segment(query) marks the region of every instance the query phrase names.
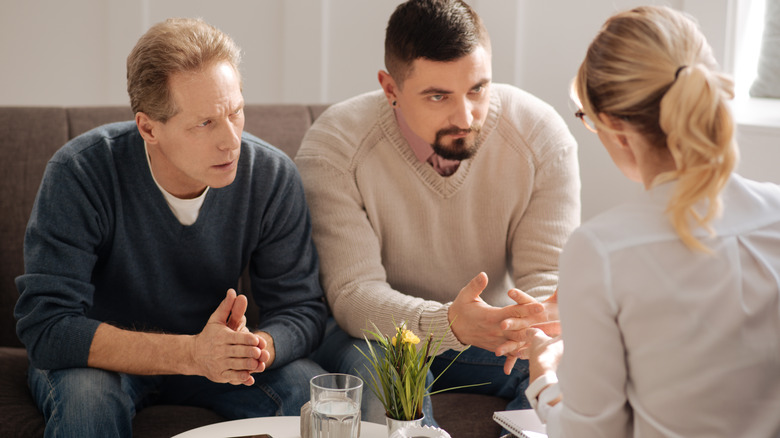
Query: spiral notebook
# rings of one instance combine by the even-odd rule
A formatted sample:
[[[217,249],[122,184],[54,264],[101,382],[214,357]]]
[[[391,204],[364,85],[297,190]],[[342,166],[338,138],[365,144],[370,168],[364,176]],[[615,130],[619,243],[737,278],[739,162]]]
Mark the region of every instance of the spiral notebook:
[[[518,437],[523,438],[547,438],[546,427],[541,421],[533,409],[498,411],[494,412],[493,419],[503,427]]]

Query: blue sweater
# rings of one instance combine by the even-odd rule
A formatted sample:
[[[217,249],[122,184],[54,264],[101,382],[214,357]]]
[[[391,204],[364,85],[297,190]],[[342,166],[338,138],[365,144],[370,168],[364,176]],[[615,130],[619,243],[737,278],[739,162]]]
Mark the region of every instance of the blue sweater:
[[[259,328],[274,337],[276,351],[275,368],[311,352],[321,340],[327,313],[318,279],[318,258],[312,242],[310,218],[297,168],[283,152],[244,132],[236,179],[227,187],[209,190],[196,222],[186,227],[177,220],[154,181],[147,163],[142,139],[134,122],[122,122],[99,127],[68,142],[48,163],[27,228],[24,246],[25,274],[15,280],[21,295],[15,309],[18,336],[27,348],[32,365],[43,370],[86,366],[90,347],[96,328],[103,321],[124,329],[182,334],[198,334],[230,288],[235,288],[244,268],[248,265],[253,295],[260,308]]]

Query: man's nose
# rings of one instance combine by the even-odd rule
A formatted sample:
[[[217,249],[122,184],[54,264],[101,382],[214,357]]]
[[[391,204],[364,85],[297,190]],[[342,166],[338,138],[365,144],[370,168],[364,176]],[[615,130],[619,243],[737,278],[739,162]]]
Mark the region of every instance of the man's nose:
[[[220,134],[219,149],[224,150],[232,150],[240,147],[241,139],[242,127],[230,122],[226,123],[223,123],[224,128]]]
[[[474,105],[467,97],[459,100],[453,113],[450,118],[450,123],[459,128],[465,130],[470,128],[474,120],[474,113],[473,115]]]

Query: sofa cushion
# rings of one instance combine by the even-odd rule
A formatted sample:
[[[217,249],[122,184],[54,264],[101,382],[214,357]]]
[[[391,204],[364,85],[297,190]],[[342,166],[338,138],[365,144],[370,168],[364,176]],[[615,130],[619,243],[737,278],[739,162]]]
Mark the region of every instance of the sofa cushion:
[[[38,437],[43,436],[44,428],[44,422],[42,414],[37,409],[28,389],[26,378],[28,365],[26,350],[19,348],[0,347],[0,411],[3,417],[0,421],[0,436],[7,437]]]
[[[53,153],[68,140],[65,108],[29,107],[22,108],[12,107],[2,107],[0,111],[0,136],[3,146],[3,158],[0,162],[0,243],[0,299],[0,346],[22,346],[15,334],[15,321],[13,317],[13,310],[18,296],[14,282],[15,277],[23,273],[23,241],[25,229],[46,163]]]
[[[762,39],[761,50],[757,70],[757,76],[750,89],[750,95],[754,97],[771,98],[780,98],[780,2],[776,1],[767,1],[764,18],[765,22],[765,26]]]
[[[109,123],[131,120],[134,118],[132,110],[127,106],[103,106],[99,107],[75,107],[67,109],[68,123],[68,138],[71,139],[96,127]]]
[[[300,105],[276,105],[272,106],[254,105],[246,105],[245,110],[245,122],[244,130],[266,141],[284,151],[288,156],[293,157],[300,145],[306,131],[311,126],[311,115],[307,107]]]
[[[307,106],[290,104],[286,105],[268,105],[252,104],[245,107],[245,131],[255,135],[284,151],[288,156],[293,157],[300,145],[304,135],[310,126],[313,118],[319,115],[328,105]],[[133,114],[130,108],[126,106],[107,106],[103,107],[76,107],[67,109],[68,125],[68,138],[72,138],[93,128],[108,123],[133,119]]]

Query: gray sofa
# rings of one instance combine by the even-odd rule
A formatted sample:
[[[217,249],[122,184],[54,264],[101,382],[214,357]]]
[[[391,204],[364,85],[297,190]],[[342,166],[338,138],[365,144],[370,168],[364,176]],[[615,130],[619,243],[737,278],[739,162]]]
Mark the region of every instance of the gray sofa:
[[[13,278],[23,273],[23,238],[26,225],[46,163],[53,153],[69,139],[92,128],[108,122],[133,119],[130,107],[114,106],[110,107],[0,107],[0,242],[0,367],[0,437],[43,437],[44,421],[29,395],[26,382],[27,359],[26,352],[16,336],[13,310],[18,294]],[[288,154],[294,156],[305,132],[317,116],[325,109],[325,105],[250,105],[245,109],[246,119],[245,130],[265,139]],[[443,393],[433,397],[437,421],[455,438],[499,436],[499,428],[492,420],[492,411],[505,409],[506,400],[494,397],[469,394]],[[134,435],[138,437],[168,437],[189,429],[224,420],[216,414],[203,408],[179,406],[154,406],[141,411],[134,420]],[[250,318],[254,313],[251,308],[247,313]]]

